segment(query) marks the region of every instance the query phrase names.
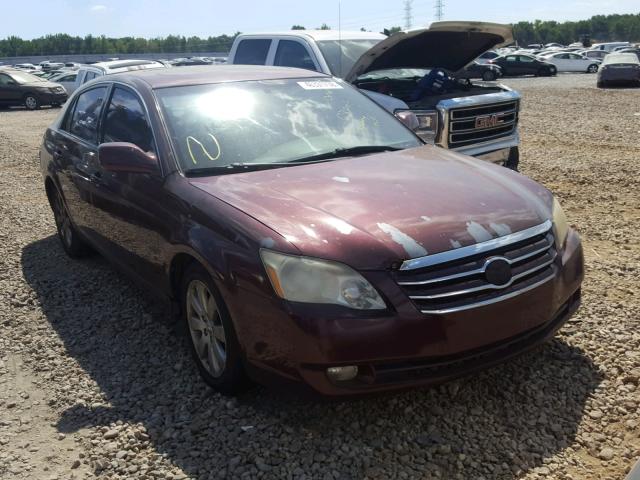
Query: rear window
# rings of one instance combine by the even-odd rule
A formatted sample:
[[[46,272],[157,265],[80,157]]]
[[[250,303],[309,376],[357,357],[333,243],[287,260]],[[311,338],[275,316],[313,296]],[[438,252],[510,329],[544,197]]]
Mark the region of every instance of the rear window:
[[[279,66],[292,67],[312,70],[316,70],[315,65],[307,48],[297,41],[285,40],[280,40],[278,46],[274,61],[274,65]]]
[[[271,39],[247,39],[240,41],[236,50],[234,61],[235,64],[260,65],[266,64],[266,59],[271,43]]]

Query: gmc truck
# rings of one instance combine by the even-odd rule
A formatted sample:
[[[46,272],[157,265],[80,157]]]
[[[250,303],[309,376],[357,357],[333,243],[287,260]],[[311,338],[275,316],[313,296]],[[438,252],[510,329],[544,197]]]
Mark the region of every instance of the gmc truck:
[[[426,142],[516,169],[519,161],[519,135],[517,127],[520,95],[507,87],[491,82],[474,82],[455,75],[483,52],[513,42],[512,28],[508,25],[480,22],[433,22],[429,28],[397,33],[388,37],[378,33],[323,30],[299,30],[280,33],[241,34],[235,40],[228,59],[229,64],[271,65],[293,67],[313,70],[344,79],[358,88],[409,126]]]

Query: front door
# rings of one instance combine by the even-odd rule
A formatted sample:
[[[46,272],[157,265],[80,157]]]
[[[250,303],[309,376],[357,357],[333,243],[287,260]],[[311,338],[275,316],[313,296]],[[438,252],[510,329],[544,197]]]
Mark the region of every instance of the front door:
[[[165,198],[164,179],[159,170],[157,174],[126,173],[105,171],[98,165],[94,173],[97,188],[91,199],[92,217],[95,221],[93,227],[105,249],[122,267],[154,287],[161,288],[158,279],[163,278],[165,251],[169,246],[171,228],[175,221],[170,212],[171,199]],[[152,130],[143,102],[137,93],[125,86],[115,85],[106,109],[101,126],[100,143],[121,142],[132,143],[146,152],[156,154],[156,147]]]
[[[14,104],[21,103],[21,91],[19,86],[13,78],[6,74],[0,72],[0,104]]]

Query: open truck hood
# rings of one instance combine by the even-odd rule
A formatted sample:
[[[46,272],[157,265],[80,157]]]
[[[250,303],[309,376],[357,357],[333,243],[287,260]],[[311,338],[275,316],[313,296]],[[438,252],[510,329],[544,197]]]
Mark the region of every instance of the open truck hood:
[[[500,46],[507,45],[513,42],[513,34],[511,25],[482,22],[445,21],[432,23],[428,28],[397,33],[378,43],[359,58],[345,78],[348,82],[353,82],[361,75],[376,70],[402,68],[419,68],[423,69],[440,68],[455,72],[461,69],[487,50]]]

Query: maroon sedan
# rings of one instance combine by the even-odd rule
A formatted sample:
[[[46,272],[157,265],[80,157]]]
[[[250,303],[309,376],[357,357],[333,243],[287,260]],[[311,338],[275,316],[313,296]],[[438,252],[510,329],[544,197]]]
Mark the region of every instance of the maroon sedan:
[[[235,392],[248,377],[271,383],[284,380],[305,384],[325,395],[345,395],[438,383],[499,362],[539,344],[554,334],[579,305],[584,260],[578,235],[569,227],[560,206],[548,190],[520,174],[423,143],[417,136],[374,102],[341,80],[305,70],[243,66],[154,70],[108,76],[83,86],[71,97],[60,116],[47,131],[41,151],[41,169],[62,245],[72,258],[96,249],[148,290],[173,302],[189,331],[194,358],[206,383],[224,392]]]

